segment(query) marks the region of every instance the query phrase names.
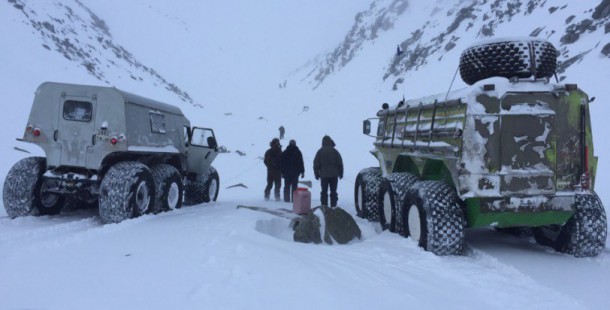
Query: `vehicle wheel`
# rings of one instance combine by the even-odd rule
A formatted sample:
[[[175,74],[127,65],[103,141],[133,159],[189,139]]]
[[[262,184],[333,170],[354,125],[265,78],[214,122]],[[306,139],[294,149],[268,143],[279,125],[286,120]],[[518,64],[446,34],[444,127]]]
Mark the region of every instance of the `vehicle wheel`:
[[[464,247],[464,236],[465,220],[460,206],[459,199],[454,189],[442,182],[434,181],[422,181],[414,184],[407,192],[402,214],[405,227],[406,236],[410,236],[420,246],[426,250],[438,255],[453,255],[462,254]]]
[[[206,175],[198,175],[192,179],[187,179],[184,184],[184,205],[194,205],[212,201],[216,201],[219,189],[219,177],[216,169],[211,166],[210,167]]]
[[[3,203],[8,216],[13,218],[30,215],[46,214],[49,215],[59,213],[63,204],[64,197],[60,195],[52,193],[48,193],[44,190],[50,186],[49,181],[44,181],[42,176],[46,169],[46,159],[42,157],[28,157],[19,161],[11,168],[6,177],[3,189]]]
[[[377,167],[365,168],[357,175],[355,187],[355,205],[357,216],[372,221],[378,221],[378,199],[379,201],[378,193],[381,182],[381,170]]]
[[[38,210],[38,215],[56,215],[60,213],[64,205],[65,197],[66,196],[55,193],[48,192],[48,188],[56,188],[59,186],[58,181],[50,180],[46,179],[42,179],[40,186],[37,190],[38,195],[39,199],[36,205]]]
[[[207,203],[211,201],[216,201],[219,191],[219,176],[217,171],[214,167],[210,166],[206,181],[203,183],[205,184],[203,194],[203,202]]]
[[[581,195],[576,195],[576,201],[574,206],[575,212],[569,220],[562,226],[556,225],[552,225],[541,227],[537,227],[533,229],[535,239],[539,244],[552,247],[559,252],[571,254],[577,257],[590,257],[597,256],[604,250],[607,236],[607,220],[604,208],[599,198],[596,194],[585,194]]]
[[[203,194],[205,187],[201,181],[199,176],[195,177],[197,178],[191,179],[186,179],[184,183],[184,205],[194,205],[198,204],[203,203]]]
[[[532,233],[534,238],[537,243],[541,245],[550,247],[555,248],[555,242],[558,236],[561,229],[561,225],[546,225],[544,226],[536,227],[532,227]]]
[[[378,208],[379,220],[383,230],[388,229],[392,232],[399,232],[400,234],[404,234],[404,230],[402,226],[402,221],[400,217],[401,211],[402,203],[404,200],[404,196],[409,188],[417,181],[417,177],[409,173],[393,173],[382,179],[378,198],[379,204]]]
[[[118,223],[124,220],[144,214],[154,208],[155,190],[155,185],[153,177],[149,168],[145,165],[139,162],[130,161],[117,163],[108,170],[101,183],[99,200],[100,204],[99,209],[100,215],[104,223]]]
[[[154,180],[156,197],[154,207],[151,212],[156,213],[182,208],[183,188],[182,177],[176,168],[170,165],[164,164],[161,164],[151,167],[151,172]]]
[[[468,48],[461,53],[459,68],[462,79],[469,85],[471,85],[481,80],[492,77],[519,78],[550,78],[555,74],[558,52],[552,44],[545,40],[530,38],[525,38],[522,40],[499,40],[478,45]]]

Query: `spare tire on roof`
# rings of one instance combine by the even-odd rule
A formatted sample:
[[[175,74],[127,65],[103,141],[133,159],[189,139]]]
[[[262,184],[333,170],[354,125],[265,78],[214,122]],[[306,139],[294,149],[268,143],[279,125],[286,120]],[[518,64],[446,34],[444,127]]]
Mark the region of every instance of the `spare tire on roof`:
[[[459,67],[461,76],[464,82],[471,85],[481,80],[492,77],[519,78],[549,78],[553,76],[556,69],[558,52],[552,44],[546,40],[534,38],[524,38],[522,39],[496,39],[492,41],[486,41],[470,47],[463,51],[461,55]]]

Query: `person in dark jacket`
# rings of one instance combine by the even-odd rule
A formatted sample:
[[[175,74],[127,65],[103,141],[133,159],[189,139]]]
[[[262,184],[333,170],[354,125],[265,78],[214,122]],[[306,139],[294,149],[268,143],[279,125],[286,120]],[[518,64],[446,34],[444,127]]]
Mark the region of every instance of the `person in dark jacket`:
[[[296,140],[290,140],[288,147],[283,151],[281,159],[281,169],[284,180],[284,202],[292,202],[293,193],[297,188],[298,184],[299,174],[304,178],[304,164],[302,154],[296,144]]]
[[[336,207],[338,198],[337,191],[338,179],[343,178],[343,165],[340,153],[336,150],[334,141],[328,136],[324,136],[322,140],[322,147],[317,152],[314,159],[314,165],[313,167],[316,180],[321,179],[321,185],[322,189],[321,194],[321,204],[327,206],[328,204],[328,190],[330,186],[330,203],[331,207]]]
[[[264,163],[267,168],[267,185],[264,192],[266,201],[268,200],[270,195],[271,188],[275,185],[274,191],[274,195],[276,200],[280,200],[281,174],[281,158],[282,152],[280,143],[278,138],[274,138],[270,143],[270,149],[267,150],[264,157]]]

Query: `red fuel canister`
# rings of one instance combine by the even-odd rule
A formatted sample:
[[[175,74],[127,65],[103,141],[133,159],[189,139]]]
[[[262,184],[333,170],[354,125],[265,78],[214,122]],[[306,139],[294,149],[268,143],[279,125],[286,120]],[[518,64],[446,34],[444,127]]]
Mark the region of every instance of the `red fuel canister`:
[[[297,214],[303,215],[308,213],[311,209],[311,194],[307,188],[303,188],[299,187],[294,191],[293,196],[293,212]]]

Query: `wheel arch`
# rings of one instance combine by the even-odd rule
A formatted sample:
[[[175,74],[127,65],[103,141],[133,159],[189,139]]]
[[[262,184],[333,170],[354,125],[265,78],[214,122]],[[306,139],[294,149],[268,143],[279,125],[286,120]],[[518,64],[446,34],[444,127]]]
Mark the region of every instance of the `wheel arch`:
[[[454,188],[457,189],[458,180],[457,176],[457,172],[453,169],[449,169],[450,163],[445,160],[431,159],[427,159],[424,165],[422,170],[421,177],[424,180],[430,180],[441,181]]]
[[[413,159],[409,156],[403,155],[401,155],[397,157],[392,173],[393,172],[407,172],[412,174],[419,178],[423,177],[422,176],[417,165],[415,163]]]

